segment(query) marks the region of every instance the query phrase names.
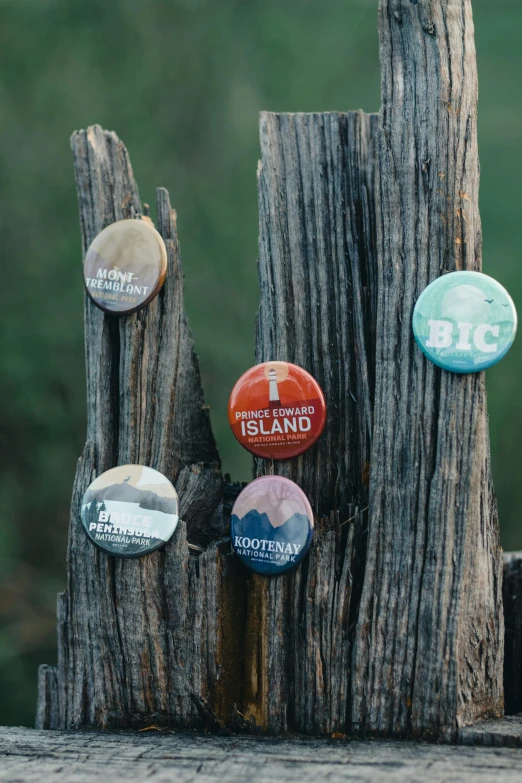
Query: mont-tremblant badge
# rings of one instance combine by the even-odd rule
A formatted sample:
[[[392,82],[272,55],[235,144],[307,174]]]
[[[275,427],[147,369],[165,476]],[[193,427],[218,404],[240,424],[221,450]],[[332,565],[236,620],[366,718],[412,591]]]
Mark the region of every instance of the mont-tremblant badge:
[[[248,450],[257,456],[265,458],[282,459],[292,458],[302,453],[315,444],[324,429],[326,418],[326,407],[323,392],[313,377],[303,369],[293,364],[279,361],[271,361],[254,366],[241,376],[233,388],[228,405],[229,422],[236,439]]]
[[[414,336],[420,348],[429,359],[441,368],[458,373],[478,372],[494,365],[504,357],[514,342],[517,328],[517,314],[513,301],[502,285],[492,278],[480,272],[468,271],[459,271],[446,274],[433,281],[423,292],[415,305],[412,322]]]
[[[84,495],[81,508],[81,522],[90,541],[107,553],[119,557],[137,557],[150,553],[164,545],[172,536],[178,524],[178,496],[170,481],[161,473],[149,467],[131,464],[113,468],[101,474],[90,485]]]
[[[84,268],[84,279],[86,291],[95,304],[104,311],[115,314],[129,314],[149,304],[160,291],[166,277],[167,265],[167,254],[164,240],[147,219],[127,219],[113,223],[102,230],[92,242],[85,257]]]
[[[311,507],[305,493],[293,482],[278,475],[260,477],[248,484],[235,501],[231,516],[231,537],[233,549],[247,567],[257,573],[267,575],[281,574],[297,566],[306,557],[312,541],[314,520]]]

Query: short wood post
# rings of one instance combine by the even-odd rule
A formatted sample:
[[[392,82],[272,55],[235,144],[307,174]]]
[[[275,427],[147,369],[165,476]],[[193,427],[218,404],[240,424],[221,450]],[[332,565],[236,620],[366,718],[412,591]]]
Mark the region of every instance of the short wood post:
[[[505,621],[505,648],[504,671],[505,704],[506,714],[511,715],[522,713],[522,552],[511,552],[504,555],[503,601]]]
[[[211,729],[326,734],[355,731],[454,739],[460,727],[503,712],[501,566],[496,511],[490,474],[484,374],[457,376],[434,368],[414,345],[410,321],[416,297],[433,278],[453,269],[481,269],[476,130],[477,81],[470,0],[381,0],[379,16],[383,101],[382,113],[261,114],[261,159],[258,172],[260,227],[260,301],[256,333],[256,358],[294,361],[312,373],[325,391],[328,408],[327,428],[318,444],[295,461],[256,461],[256,473],[276,472],[295,480],[309,496],[317,521],[311,556],[292,572],[269,580],[246,572],[231,552],[226,536],[232,488],[224,486],[183,305],[183,283],[175,217],[164,189],[158,189],[158,228],[168,246],[169,270],[164,290],[145,311],[116,320],[85,301],[89,435],[76,477],[71,510],[67,589],[58,603],[59,658],[57,669],[41,667],[38,725],[53,728],[145,726],[150,723]],[[121,561],[94,550],[79,527],[79,504],[85,488],[99,472],[129,461],[157,467],[176,484],[183,522],[164,549],[137,561]],[[122,217],[145,218],[125,146],[113,135],[95,126],[72,136],[84,250],[101,228]]]

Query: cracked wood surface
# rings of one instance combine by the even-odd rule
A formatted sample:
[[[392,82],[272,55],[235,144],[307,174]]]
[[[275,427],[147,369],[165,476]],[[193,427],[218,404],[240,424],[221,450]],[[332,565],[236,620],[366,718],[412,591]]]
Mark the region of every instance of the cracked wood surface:
[[[501,561],[496,504],[492,488],[484,373],[459,375],[436,368],[415,345],[411,324],[414,303],[427,284],[447,271],[481,269],[481,227],[478,207],[479,169],[477,145],[477,78],[471,0],[381,0],[379,14],[382,91],[376,191],[378,282],[375,412],[371,461],[369,527],[365,577],[357,626],[353,664],[352,720],[355,728],[388,735],[409,733],[452,739],[459,726],[502,713],[503,622],[501,596]]]
[[[221,649],[218,622],[219,575],[228,568],[229,553],[214,543],[224,532],[220,463],[202,393],[197,360],[183,307],[183,279],[175,216],[165,189],[157,190],[157,228],[166,243],[169,270],[162,290],[149,306],[131,316],[119,317],[103,313],[85,296],[87,392],[87,442],[77,470],[71,508],[66,591],[58,598],[58,668],[41,668],[37,725],[50,728],[131,726],[152,720],[197,723],[197,714],[191,698],[193,692],[206,696],[215,689]],[[146,464],[164,473],[175,485],[180,497],[180,522],[174,537],[162,550],[134,561],[112,558],[91,545],[80,526],[81,497],[93,478],[114,465],[127,463]],[[109,223],[124,218],[145,218],[127,151],[115,134],[95,126],[73,134],[72,141],[84,255],[93,238]],[[199,561],[189,555],[188,542],[207,548]]]
[[[161,782],[174,780],[178,783],[251,783],[316,783],[319,779],[334,783],[431,783],[513,783],[520,780],[522,748],[442,746],[408,742],[312,739],[277,739],[240,737],[218,738],[202,734],[159,734],[155,732],[115,734],[77,732],[45,732],[19,728],[3,728],[0,733],[0,782],[5,783],[90,783],[100,778],[130,783],[148,780]]]
[[[165,190],[158,189],[157,226],[167,245],[169,268],[163,291],[144,311],[122,318],[106,315],[85,301],[89,436],[76,476],[71,509],[67,588],[58,601],[59,666],[40,668],[37,726],[47,728],[240,725],[245,732],[257,725],[271,733],[329,734],[354,730],[377,734],[455,739],[461,726],[502,711],[502,617],[498,528],[490,474],[484,374],[456,376],[433,367],[414,345],[410,321],[415,299],[432,278],[456,268],[480,269],[475,55],[470,0],[380,0],[380,23],[383,105],[379,119],[359,113],[261,115],[259,307],[255,358],[294,361],[311,371],[327,395],[328,422],[318,445],[296,460],[272,464],[256,461],[257,473],[277,471],[301,484],[316,514],[316,532],[309,558],[291,573],[269,579],[248,573],[230,553],[223,510],[223,483],[183,304],[183,282],[175,218]],[[103,470],[128,461],[148,464],[169,476],[180,492],[182,522],[166,548],[139,560],[116,560],[93,548],[79,527],[79,505],[86,486]],[[84,251],[94,236],[110,222],[125,217],[144,218],[126,149],[116,135],[95,126],[72,136]]]
[[[174,221],[165,191],[159,189],[158,229],[166,240],[172,265],[152,316],[143,311],[115,323],[87,301],[86,318],[90,437],[79,466],[72,503],[67,592],[58,599],[59,669],[43,666],[40,671],[37,727],[136,727],[151,722],[190,727],[203,725],[196,706],[203,697],[217,721],[238,723],[239,713],[271,732],[329,733],[348,729],[350,628],[361,566],[367,501],[367,466],[371,421],[372,288],[370,282],[372,193],[368,158],[375,118],[356,114],[300,115],[294,127],[306,137],[301,164],[309,173],[305,220],[322,238],[316,253],[306,259],[308,240],[301,242],[295,273],[321,276],[328,284],[321,296],[324,326],[336,340],[328,355],[316,341],[329,338],[298,323],[292,341],[296,351],[277,358],[293,359],[312,370],[330,397],[328,425],[318,447],[286,467],[308,494],[318,519],[309,558],[290,574],[268,580],[249,573],[230,552],[229,542],[214,543],[223,533],[219,464],[202,401],[199,377],[183,313],[182,280]],[[82,494],[94,475],[115,461],[144,461],[173,479],[180,496],[182,523],[165,549],[136,561],[119,561],[93,549],[79,527],[78,514]],[[85,250],[96,231],[121,214],[114,207],[124,202],[134,215],[140,207],[126,150],[114,134],[93,128],[73,138]],[[187,539],[205,550],[198,558],[188,556]],[[304,359],[317,353],[320,349],[321,368]],[[277,164],[263,145],[266,166]],[[269,306],[262,282],[261,309]],[[299,175],[295,157],[289,183]],[[180,395],[186,410],[172,410]],[[270,314],[257,323],[266,329]],[[163,381],[154,367],[167,370]],[[160,403],[164,411],[160,417],[153,414]],[[282,238],[274,226],[273,243]],[[110,329],[118,329],[114,346]],[[352,345],[351,334],[357,335],[358,347]],[[350,481],[341,478],[348,468]],[[350,302],[352,287],[358,295]]]
[[[256,335],[256,360],[287,360],[307,369],[322,387],[327,403],[327,420],[324,433],[315,446],[297,458],[273,462],[256,459],[257,474],[275,473],[294,480],[308,495],[317,520],[314,547],[308,560],[298,569],[276,579],[253,578],[248,604],[250,616],[261,617],[262,629],[245,661],[253,686],[248,708],[271,732],[294,731],[322,734],[349,729],[351,639],[364,565],[368,499],[368,471],[372,421],[375,326],[375,274],[373,170],[372,151],[378,117],[357,112],[331,114],[262,114],[260,119],[261,159],[258,169],[259,215],[259,265],[260,299]]]

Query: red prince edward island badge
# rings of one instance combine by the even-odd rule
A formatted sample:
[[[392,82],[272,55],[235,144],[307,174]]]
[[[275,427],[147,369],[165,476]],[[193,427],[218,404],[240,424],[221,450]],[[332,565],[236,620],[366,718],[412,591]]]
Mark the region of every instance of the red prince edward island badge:
[[[262,458],[287,459],[299,455],[315,444],[324,429],[326,418],[326,407],[323,393],[319,385],[309,373],[294,364],[277,361],[260,364],[250,369],[239,378],[231,393],[228,409],[230,425],[236,438],[247,450]]]

